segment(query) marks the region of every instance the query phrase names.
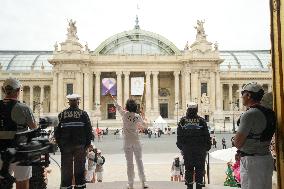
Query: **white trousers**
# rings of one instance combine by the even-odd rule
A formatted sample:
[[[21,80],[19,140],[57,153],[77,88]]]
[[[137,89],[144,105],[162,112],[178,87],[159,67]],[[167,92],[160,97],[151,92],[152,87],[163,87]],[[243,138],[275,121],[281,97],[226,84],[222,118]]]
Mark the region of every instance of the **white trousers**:
[[[138,172],[140,180],[142,183],[146,181],[145,175],[144,172],[144,168],[142,158],[142,149],[141,145],[136,143],[137,144],[125,144],[124,146],[124,150],[127,163],[127,169],[128,183],[130,187],[133,187],[135,174],[134,173],[133,154],[134,154],[136,161]]]
[[[241,188],[244,189],[272,189],[272,185],[273,165],[273,160],[271,155],[268,155],[264,156],[246,156],[241,158],[240,170],[241,180]]]

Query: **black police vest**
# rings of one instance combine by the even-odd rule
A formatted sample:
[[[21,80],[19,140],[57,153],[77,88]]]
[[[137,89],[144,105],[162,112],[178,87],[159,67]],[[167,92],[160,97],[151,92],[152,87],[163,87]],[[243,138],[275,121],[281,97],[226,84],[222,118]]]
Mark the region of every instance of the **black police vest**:
[[[208,128],[204,119],[198,116],[197,117],[189,118],[185,117],[181,118],[177,131],[178,138],[179,137],[180,137],[183,144],[181,145],[184,145],[190,148],[195,149],[204,149],[209,150],[211,146],[210,138],[210,134],[209,133]]]
[[[88,138],[88,131],[87,133],[88,126],[87,128],[88,121],[86,116],[86,112],[83,111],[78,108],[68,108],[59,114],[59,122],[60,122],[57,129],[56,130],[56,139],[59,143],[60,146],[65,148],[66,147],[68,148],[74,145],[86,145]]]
[[[272,138],[275,132],[276,128],[276,116],[274,111],[269,108],[267,108],[263,106],[259,105],[256,105],[251,108],[256,108],[260,110],[265,116],[266,120],[266,126],[264,130],[260,133],[248,133],[250,134],[246,137],[249,139],[253,139],[261,141],[259,142],[271,141]]]
[[[12,120],[11,113],[13,108],[18,101],[14,100],[10,100],[6,102],[5,102],[2,100],[0,100],[0,132],[4,133],[6,131],[17,131],[17,123]],[[1,150],[6,149],[4,148],[12,147],[13,145],[13,139],[0,139],[0,146]]]

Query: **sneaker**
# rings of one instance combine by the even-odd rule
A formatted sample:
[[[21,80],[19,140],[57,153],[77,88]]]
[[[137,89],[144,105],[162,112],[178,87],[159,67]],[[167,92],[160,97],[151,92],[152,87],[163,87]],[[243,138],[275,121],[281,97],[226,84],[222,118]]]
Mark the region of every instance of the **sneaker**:
[[[134,187],[129,185],[129,183],[126,188],[127,189],[134,189]]]
[[[142,189],[146,189],[149,188],[148,184],[144,182],[142,182]]]

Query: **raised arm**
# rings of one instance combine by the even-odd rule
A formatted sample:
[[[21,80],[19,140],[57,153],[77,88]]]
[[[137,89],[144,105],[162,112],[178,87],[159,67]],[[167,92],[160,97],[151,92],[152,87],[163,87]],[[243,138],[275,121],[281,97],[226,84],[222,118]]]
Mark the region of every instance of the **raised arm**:
[[[112,100],[116,108],[121,115],[122,117],[125,113],[125,109],[124,111],[123,108],[119,105],[114,97],[108,92],[107,91],[106,96],[109,96]]]

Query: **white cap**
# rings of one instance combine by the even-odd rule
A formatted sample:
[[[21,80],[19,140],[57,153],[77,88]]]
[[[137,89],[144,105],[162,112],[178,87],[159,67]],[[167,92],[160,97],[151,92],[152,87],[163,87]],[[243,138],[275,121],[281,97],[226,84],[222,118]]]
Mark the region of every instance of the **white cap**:
[[[19,81],[20,80],[18,80],[14,78],[9,78],[5,80],[3,84],[3,87],[4,89],[9,86],[13,88],[13,89],[17,89],[21,87],[21,85]]]
[[[175,159],[179,158],[179,155],[175,155],[177,156],[174,156],[174,160]]]
[[[261,91],[259,90],[263,90],[262,86],[258,84],[253,82],[254,83],[249,83],[245,85],[242,89],[242,93],[243,91],[256,92],[254,93]]]
[[[76,94],[70,94],[65,97],[69,100],[79,100],[81,98],[80,95]]]
[[[98,148],[97,153],[101,153],[101,150],[99,149]]]
[[[188,104],[188,108],[197,108],[197,103],[193,102],[189,102]]]

